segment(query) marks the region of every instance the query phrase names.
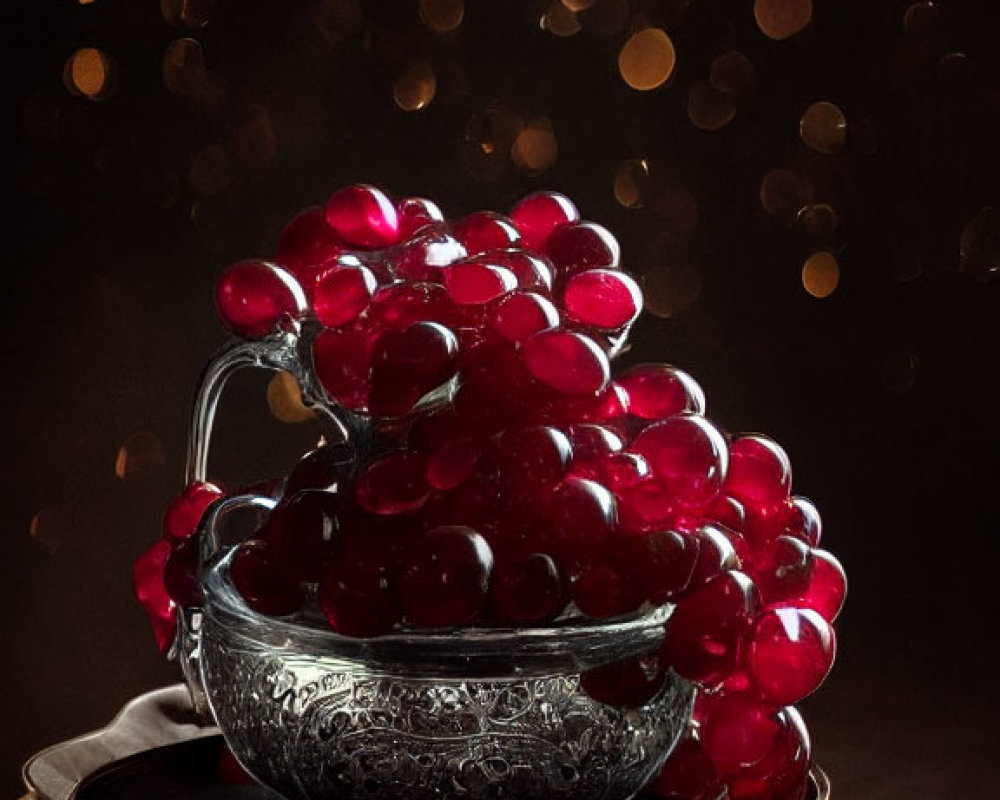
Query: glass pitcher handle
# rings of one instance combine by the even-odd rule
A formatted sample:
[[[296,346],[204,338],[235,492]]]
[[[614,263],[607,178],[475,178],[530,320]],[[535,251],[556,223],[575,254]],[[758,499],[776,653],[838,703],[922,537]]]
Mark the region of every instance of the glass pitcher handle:
[[[300,328],[260,340],[230,340],[210,361],[201,376],[190,423],[185,476],[185,485],[208,480],[208,463],[213,427],[218,404],[228,379],[236,372],[246,367],[262,368],[274,371],[286,371],[293,375],[300,386],[303,402],[315,413],[329,440],[355,441],[353,435],[360,428],[361,420],[341,406],[328,402],[316,379],[312,363],[312,343],[315,333],[308,321]]]
[[[198,607],[179,607],[177,635],[174,644],[174,652],[179,663],[195,710],[199,715],[209,718],[210,713],[204,688],[200,665],[201,647],[200,635],[202,618],[202,609]],[[242,509],[255,508],[267,512],[274,508],[276,501],[268,497],[247,494],[216,500],[205,512],[195,534],[199,543],[199,574],[208,567],[213,558],[222,548],[218,528],[221,520],[231,512]]]

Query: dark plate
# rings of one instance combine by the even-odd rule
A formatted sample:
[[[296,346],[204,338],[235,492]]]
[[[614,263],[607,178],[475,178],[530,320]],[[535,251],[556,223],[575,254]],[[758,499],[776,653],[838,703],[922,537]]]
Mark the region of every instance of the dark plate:
[[[221,736],[214,736],[161,747],[120,760],[99,770],[84,780],[72,796],[74,800],[226,800],[280,800],[280,795],[260,786],[227,782],[221,773],[233,767]],[[825,776],[815,769],[805,800],[821,800],[829,796],[820,788],[825,786]]]
[[[122,759],[100,769],[83,780],[71,797],[77,800],[207,800],[280,800],[280,795],[262,786],[228,782],[220,775],[227,753],[222,736],[213,736],[157,748]]]

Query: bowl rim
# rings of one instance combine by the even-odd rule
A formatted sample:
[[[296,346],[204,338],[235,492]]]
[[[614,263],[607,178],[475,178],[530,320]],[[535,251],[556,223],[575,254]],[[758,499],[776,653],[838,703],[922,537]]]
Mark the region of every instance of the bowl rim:
[[[664,635],[664,624],[674,609],[673,605],[645,607],[631,614],[609,619],[570,618],[540,627],[497,627],[477,626],[394,630],[375,637],[352,637],[330,630],[318,614],[271,617],[249,609],[229,578],[229,565],[235,552],[235,546],[218,554],[199,574],[204,599],[202,628],[222,627],[227,635],[250,647],[263,647],[288,655],[299,653],[363,662],[373,667],[383,666],[392,670],[420,663],[449,672],[476,668],[496,669],[498,665],[509,665],[499,673],[510,671],[522,674],[540,669],[550,674],[557,665],[582,671],[625,658],[651,655],[658,650]]]

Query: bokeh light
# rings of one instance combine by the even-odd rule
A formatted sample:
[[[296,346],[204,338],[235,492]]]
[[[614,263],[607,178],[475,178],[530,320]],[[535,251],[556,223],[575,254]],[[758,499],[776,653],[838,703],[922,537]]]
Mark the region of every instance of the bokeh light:
[[[508,106],[498,103],[482,111],[474,113],[467,122],[462,149],[462,155],[465,168],[475,179],[483,181],[494,181],[502,177],[509,167],[512,148],[516,139],[524,127],[524,121],[522,116]]]
[[[754,7],[754,15],[758,26],[762,33],[772,39],[781,40],[789,38],[800,32],[810,24],[813,13],[813,8],[811,0],[755,0]]]
[[[829,297],[837,289],[840,278],[840,267],[836,258],[830,251],[819,251],[809,256],[803,266],[801,276],[802,284],[807,293],[816,298],[821,299]]]
[[[554,164],[558,157],[558,145],[551,121],[545,116],[530,119],[517,136],[511,149],[511,159],[518,168],[527,173],[535,174],[545,171]]]
[[[362,30],[364,22],[363,14],[359,4],[359,0],[322,0],[315,8],[314,21],[317,29],[321,35],[331,47],[335,47],[353,35]]]
[[[581,30],[581,24],[574,10],[558,0],[552,0],[542,15],[539,21],[540,28],[548,31],[557,36],[564,37],[573,36]]]
[[[405,111],[416,111],[427,107],[434,98],[437,88],[437,81],[435,73],[430,64],[424,61],[420,61],[411,65],[396,81],[393,87],[393,97],[397,106]]]
[[[67,524],[62,514],[54,509],[45,508],[37,512],[32,518],[29,525],[29,536],[51,555],[56,553],[60,548],[65,540],[67,531]]]
[[[720,91],[707,81],[697,81],[689,90],[687,106],[687,110],[690,121],[697,127],[706,131],[717,131],[724,127],[733,120],[736,114],[736,108],[733,95],[728,92]]]
[[[206,76],[204,57],[201,44],[195,39],[185,37],[174,40],[166,48],[162,64],[163,79],[166,87],[172,93],[185,96],[193,96],[197,94],[205,82]]]
[[[903,29],[906,40],[910,43],[920,52],[925,54],[939,52],[946,46],[948,38],[948,25],[943,9],[940,4],[933,2],[916,2],[907,7],[903,15]]]
[[[761,183],[759,195],[762,207],[770,214],[780,219],[794,219],[802,208],[808,204],[811,192],[808,182],[801,173],[787,169],[774,169],[765,174]]]
[[[835,104],[823,100],[811,105],[800,118],[799,135],[804,144],[819,153],[830,155],[838,153],[843,149],[847,131],[847,121],[841,109]]]
[[[804,206],[799,210],[796,216],[796,221],[800,230],[813,240],[820,241],[828,240],[835,232],[838,222],[838,216],[835,209],[831,205],[824,203],[817,203]]]
[[[139,477],[143,477],[160,470],[166,465],[166,459],[165,450],[162,442],[156,434],[148,431],[139,431],[129,435],[119,448],[116,458],[114,471],[116,476],[123,481]]]
[[[446,33],[457,29],[463,21],[465,10],[463,0],[420,0],[419,9],[420,17],[425,26],[436,33]]]
[[[662,318],[671,318],[681,313],[695,303],[701,291],[701,280],[694,268],[678,260],[679,242],[668,234],[657,237],[650,246],[644,260],[646,268],[640,279],[640,284],[643,291],[645,309],[655,316]]]
[[[200,28],[207,25],[215,8],[215,0],[160,0],[160,7],[161,16],[169,24],[176,27],[184,26],[192,28]]]
[[[648,91],[663,85],[670,77],[676,64],[676,52],[670,37],[661,28],[646,28],[635,33],[627,40],[620,51],[618,61],[619,71],[623,79],[631,88],[642,91]]]
[[[622,163],[616,171],[613,184],[613,189],[616,200],[624,207],[633,209],[640,208],[644,205],[650,182],[648,162],[644,159],[632,159]]]
[[[757,76],[752,64],[746,55],[738,51],[729,51],[716,57],[711,64],[709,81],[714,88],[723,92],[728,92],[738,95],[745,95],[751,93],[756,88]]]
[[[238,156],[242,161],[254,164],[262,164],[272,161],[277,154],[278,142],[271,115],[267,108],[260,107],[252,108],[247,117],[240,125],[236,133],[235,142],[235,150]]]
[[[274,417],[284,423],[291,424],[302,423],[314,418],[314,412],[304,405],[299,384],[293,375],[284,371],[277,371],[269,382],[267,388],[267,402],[270,410]]]
[[[988,206],[975,215],[962,230],[959,243],[962,269],[981,279],[990,279],[1000,275],[1000,208]]]
[[[656,197],[654,207],[658,215],[663,219],[668,230],[676,233],[685,235],[691,233],[697,225],[700,217],[700,208],[697,200],[690,190],[682,186],[673,186],[659,191]]]
[[[66,63],[63,76],[64,84],[71,93],[77,96],[82,96],[94,101],[102,101],[113,95],[116,88],[116,68],[112,59],[104,52],[96,48],[87,47],[76,50]]]

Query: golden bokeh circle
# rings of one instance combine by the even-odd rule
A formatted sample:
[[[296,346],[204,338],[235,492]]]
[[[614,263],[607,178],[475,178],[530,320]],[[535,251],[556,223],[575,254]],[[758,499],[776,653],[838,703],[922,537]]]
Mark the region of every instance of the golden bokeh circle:
[[[811,238],[819,241],[828,240],[836,230],[838,223],[838,216],[835,209],[831,205],[824,203],[816,203],[801,207],[796,216],[797,224],[804,233]]]
[[[754,7],[754,17],[761,32],[768,37],[775,40],[781,40],[789,38],[799,33],[808,26],[812,19],[813,9],[811,0],[755,0]]]
[[[750,93],[756,88],[757,76],[752,64],[746,55],[738,51],[729,51],[716,57],[711,64],[709,81],[713,87],[720,91],[743,95]]]
[[[635,33],[626,41],[619,53],[618,65],[621,77],[631,88],[641,91],[653,90],[663,85],[670,77],[676,65],[676,52],[672,41],[665,31],[659,28],[646,28]]]
[[[613,189],[616,200],[624,207],[634,209],[641,208],[645,203],[649,186],[650,178],[648,162],[644,159],[632,159],[622,163],[616,171],[613,184]]]
[[[56,509],[44,508],[36,513],[32,518],[29,524],[29,536],[51,555],[57,552],[65,540],[68,530],[68,525],[64,516]]]
[[[315,413],[303,403],[300,387],[296,379],[292,374],[285,371],[277,371],[267,385],[267,400],[269,408],[274,417],[283,423],[292,424],[302,423],[314,418]]]
[[[518,168],[530,174],[536,174],[544,171],[553,165],[558,158],[558,144],[550,120],[544,116],[529,121],[518,134],[511,148],[511,159]]]
[[[801,116],[799,126],[799,135],[804,144],[817,152],[828,155],[839,153],[843,148],[847,133],[847,120],[841,109],[835,104],[825,101],[820,101],[811,105]]]
[[[197,40],[187,37],[172,40],[165,50],[162,65],[163,80],[166,87],[171,93],[186,96],[195,96],[205,83],[206,75],[202,46]]]
[[[397,80],[393,87],[393,97],[396,104],[400,109],[407,111],[416,111],[426,108],[434,98],[437,90],[437,80],[433,68],[426,61],[419,61],[410,66]]]
[[[819,299],[827,298],[837,289],[840,278],[840,267],[836,258],[830,251],[819,251],[809,256],[803,264],[801,275],[802,284],[805,291],[813,297]]]
[[[959,241],[960,254],[963,269],[980,278],[992,278],[1000,273],[1000,208],[987,206],[975,215],[962,230]]]
[[[810,187],[804,175],[788,169],[775,169],[768,172],[762,179],[759,195],[761,204],[766,212],[780,219],[792,219],[809,203]]]
[[[568,37],[577,34],[582,27],[575,11],[570,8],[559,0],[552,0],[542,15],[539,21],[540,28],[560,37]]]
[[[643,292],[645,309],[657,317],[668,318],[675,316],[693,305],[701,292],[701,282],[697,273],[692,267],[685,265],[666,265],[651,268],[642,275],[640,282]]]
[[[425,26],[436,33],[447,33],[459,28],[464,18],[465,8],[463,0],[420,0],[419,9],[420,17]]]
[[[75,51],[66,62],[63,75],[64,84],[71,93],[95,101],[100,101],[108,98],[113,94],[115,86],[115,68],[114,63],[107,54],[97,48],[85,47]]]
[[[156,434],[148,431],[138,431],[129,435],[119,448],[115,463],[115,475],[122,480],[126,480],[150,474],[163,468],[166,463],[165,449],[161,440]]]
[[[705,131],[716,131],[726,126],[736,116],[736,108],[734,99],[731,93],[719,90],[706,81],[699,81],[692,85],[688,96],[687,111],[692,124]]]

